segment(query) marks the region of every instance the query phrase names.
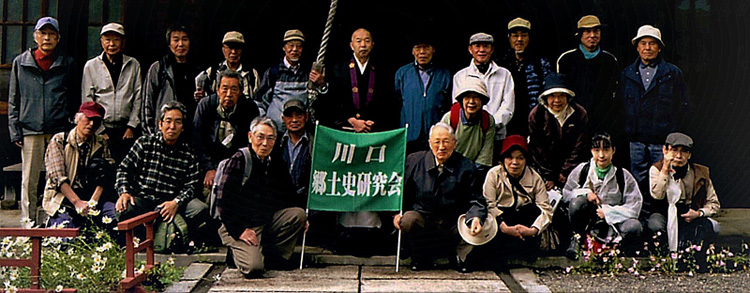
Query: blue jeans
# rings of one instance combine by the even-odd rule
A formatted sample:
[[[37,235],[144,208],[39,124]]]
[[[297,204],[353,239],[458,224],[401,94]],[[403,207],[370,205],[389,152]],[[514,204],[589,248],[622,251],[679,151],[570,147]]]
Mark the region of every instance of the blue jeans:
[[[63,204],[60,210],[48,219],[48,226],[52,226],[54,224],[61,225],[65,228],[82,228],[87,222],[87,220],[76,212],[74,207],[69,205]],[[93,217],[94,223],[110,231],[117,225],[117,220],[115,216],[115,202],[102,202],[96,209],[100,209],[100,215]],[[109,217],[112,221],[108,224],[104,224],[102,220],[104,216]]]
[[[663,159],[663,153],[662,151],[663,145],[651,144],[646,144],[639,142],[630,142],[631,172],[640,187],[644,180],[648,179],[648,175],[649,167],[655,163]]]

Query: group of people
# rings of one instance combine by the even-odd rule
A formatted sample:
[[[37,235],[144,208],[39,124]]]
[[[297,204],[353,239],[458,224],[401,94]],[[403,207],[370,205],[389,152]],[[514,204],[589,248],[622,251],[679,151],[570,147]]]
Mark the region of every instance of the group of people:
[[[230,248],[227,260],[248,277],[258,276],[267,268],[289,268],[293,248],[304,229],[334,240],[333,248],[339,252],[373,254],[393,237],[394,228],[403,231],[414,271],[431,267],[436,257],[446,256],[462,272],[470,271],[472,263],[528,255],[562,246],[574,258],[582,235],[593,233],[620,236],[624,244],[637,242],[645,227],[663,237],[671,250],[713,239],[719,225],[710,219],[720,207],[707,167],[689,162],[694,140],[680,131],[691,114],[682,71],[659,55],[664,46],[659,29],[644,24],[632,40],[640,57],[620,71],[616,57],[599,46],[602,24],[596,16],[587,15],[576,24],[580,45],[558,57],[556,67],[529,48],[532,29],[530,21],[517,17],[506,26],[510,49],[494,62],[495,37],[479,32],[469,38],[470,65],[454,74],[433,63],[434,41],[426,36],[413,41],[414,62],[399,68],[395,75],[377,70],[371,55],[375,43],[371,32],[361,27],[351,35],[352,58],[328,69],[305,67],[300,61],[306,38],[300,30],[286,30],[280,44],[285,55],[262,74],[241,61],[245,40],[241,32],[227,31],[221,43],[224,61],[203,70],[188,59],[192,35],[185,26],[169,26],[165,38],[170,52],[152,64],[143,79],[138,60],[123,53],[126,35],[123,25],[111,22],[100,29],[101,54],[86,62],[80,86],[74,60],[57,52],[61,28],[54,17],[39,18],[34,31],[35,46],[14,59],[10,78],[9,121],[11,141],[22,147],[22,218],[37,218],[37,187],[40,171],[46,169],[47,181],[41,205],[51,224],[76,227],[84,224],[85,215],[97,216],[107,226],[156,209],[165,222],[180,216],[188,223],[189,236],[208,244],[221,242]],[[408,125],[403,214],[365,212],[336,214],[305,214],[312,153],[312,119],[325,126],[362,133],[384,131]],[[494,226],[500,233],[483,245],[472,245],[458,235],[460,229],[475,237]],[[631,151],[616,162],[630,162],[630,169],[613,164],[613,154],[622,149]],[[562,196],[560,201],[552,200],[554,192]]]

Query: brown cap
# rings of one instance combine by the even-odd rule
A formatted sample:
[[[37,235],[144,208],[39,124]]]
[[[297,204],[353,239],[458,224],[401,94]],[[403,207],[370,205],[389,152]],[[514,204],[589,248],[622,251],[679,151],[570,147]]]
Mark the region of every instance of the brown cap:
[[[293,30],[288,30],[285,32],[283,42],[285,43],[293,40],[297,40],[302,42],[306,41],[304,35],[301,31],[296,29],[291,29]]]
[[[519,17],[512,20],[508,23],[508,31],[510,31],[514,29],[522,29],[531,30],[531,23],[527,20]]]
[[[234,31],[230,31],[225,34],[222,43],[224,44],[231,43],[235,43],[244,44],[245,42],[244,37],[240,32]]]
[[[82,103],[79,109],[78,113],[82,113],[88,118],[92,118],[97,117],[101,118],[103,117],[105,113],[105,109],[99,104],[95,102],[91,101],[87,102]]]
[[[584,16],[578,21],[577,26],[578,29],[582,29],[598,27],[602,26],[602,24],[597,16],[591,15],[587,15],[585,16]]]

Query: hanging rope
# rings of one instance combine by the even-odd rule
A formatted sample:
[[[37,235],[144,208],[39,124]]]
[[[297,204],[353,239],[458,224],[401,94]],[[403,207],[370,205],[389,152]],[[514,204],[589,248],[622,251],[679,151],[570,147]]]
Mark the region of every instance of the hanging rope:
[[[332,29],[334,16],[336,12],[338,0],[331,0],[331,3],[321,43],[317,57],[316,62],[313,63],[312,69],[322,73],[324,68],[324,63],[327,46]],[[313,105],[316,102],[318,93],[314,84],[309,80],[307,85],[308,99],[307,104],[310,115],[311,121],[317,121]]]

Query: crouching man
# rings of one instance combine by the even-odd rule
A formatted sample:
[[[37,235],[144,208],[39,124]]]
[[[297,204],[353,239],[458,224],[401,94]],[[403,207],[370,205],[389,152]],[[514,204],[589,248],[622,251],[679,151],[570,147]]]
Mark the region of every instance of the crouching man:
[[[129,152],[118,167],[115,187],[119,195],[115,205],[117,220],[121,222],[151,211],[158,210],[163,221],[171,222],[178,213],[188,225],[188,238],[197,240],[199,244],[216,242],[216,226],[210,221],[207,204],[195,197],[196,189],[199,184],[199,167],[198,161],[188,144],[180,139],[187,114],[185,105],[176,101],[171,101],[161,107],[158,123],[160,132],[138,138]]]
[[[404,188],[404,214],[395,216],[393,222],[395,227],[403,231],[411,249],[412,260],[411,269],[415,271],[432,267],[434,258],[448,256],[458,272],[469,272],[464,262],[472,246],[459,238],[457,227],[457,220],[461,214],[466,213],[466,218],[471,228],[471,234],[476,236],[482,229],[482,222],[487,216],[486,202],[481,193],[481,179],[476,176],[477,171],[473,162],[454,151],[456,147],[456,139],[452,128],[447,124],[440,122],[430,128],[429,141],[431,151],[421,151],[409,155],[406,162]]]
[[[227,262],[230,267],[235,265],[246,278],[261,278],[265,269],[291,269],[293,264],[290,259],[301,232],[306,225],[306,216],[303,209],[292,204],[296,202],[296,194],[285,162],[279,157],[270,157],[277,137],[277,127],[270,118],[264,116],[253,119],[249,131],[250,148],[242,148],[225,163],[223,169],[219,171],[217,186],[221,192],[221,217],[223,224],[219,229],[219,234],[224,244],[229,247]]]
[[[664,159],[650,167],[650,193],[656,203],[652,207],[652,213],[648,219],[648,228],[654,233],[659,232],[666,233],[670,250],[674,251],[685,248],[692,244],[701,245],[701,242],[711,242],[718,232],[718,223],[709,218],[720,210],[720,204],[709,175],[709,169],[705,166],[689,162],[693,141],[690,137],[682,133],[676,132],[668,135],[663,149]]]
[[[636,181],[627,170],[612,165],[612,157],[616,151],[610,135],[605,133],[593,135],[591,143],[592,160],[577,166],[570,174],[563,190],[564,200],[568,202],[569,213],[572,231],[579,235],[583,235],[594,227],[606,226],[604,230],[616,239],[618,233],[622,238],[622,243],[627,249],[627,244],[633,244],[642,231],[642,226],[638,219],[643,200]],[[574,235],[571,240],[571,244],[566,253],[569,258],[576,258],[580,238]]]
[[[53,136],[46,150],[45,159],[47,178],[43,201],[43,208],[50,217],[49,226],[55,225],[70,228],[82,227],[86,222],[84,216],[89,215],[100,217],[96,222],[100,222],[109,228],[116,224],[114,220],[115,214],[114,194],[111,188],[114,178],[114,161],[111,157],[107,142],[102,136],[95,134],[105,114],[105,110],[100,104],[93,102],[84,102],[75,116],[76,127],[68,132],[60,132]]]

